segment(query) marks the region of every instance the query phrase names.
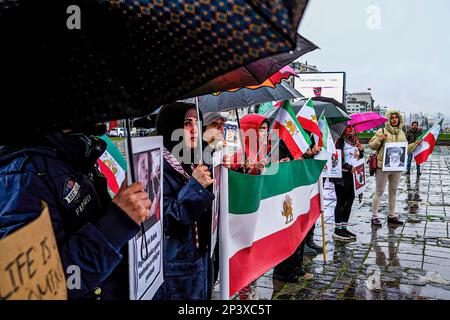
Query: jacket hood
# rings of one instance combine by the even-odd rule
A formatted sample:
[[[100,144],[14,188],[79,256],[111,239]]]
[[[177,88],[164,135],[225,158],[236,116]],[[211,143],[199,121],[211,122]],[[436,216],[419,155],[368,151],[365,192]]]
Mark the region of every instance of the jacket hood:
[[[246,156],[252,160],[255,158],[260,146],[262,142],[259,141],[259,129],[265,121],[269,126],[269,121],[267,117],[261,115],[255,114],[251,114],[243,117],[240,121],[240,126],[243,134],[245,138],[245,148]],[[255,132],[258,138],[257,142],[257,146],[255,146],[255,143],[250,143],[249,137],[254,136],[250,131],[251,130]],[[267,150],[270,148],[269,144]],[[258,150],[252,150],[256,148]]]
[[[398,111],[394,110],[390,110],[388,111],[387,111],[385,116],[388,120],[385,124],[385,128],[392,133],[398,133],[403,128],[404,122],[402,114]],[[390,122],[390,118],[392,114],[397,114],[399,118],[399,126],[395,128],[391,126]]]

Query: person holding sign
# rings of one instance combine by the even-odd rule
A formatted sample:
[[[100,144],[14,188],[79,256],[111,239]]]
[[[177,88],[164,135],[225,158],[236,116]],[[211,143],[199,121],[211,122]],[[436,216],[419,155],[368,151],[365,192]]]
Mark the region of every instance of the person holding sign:
[[[70,265],[79,268],[80,284],[68,288],[69,299],[128,299],[128,272],[127,259],[121,259],[127,256],[124,245],[139,232],[139,224],[149,217],[150,201],[140,182],[127,186],[126,181],[112,200],[109,194],[105,178],[96,167],[96,162],[106,148],[106,142],[94,136],[101,134],[97,126],[79,131],[70,130],[31,137],[13,144],[0,146],[0,238],[3,238],[35,219],[41,212],[40,200],[45,201],[48,206],[57,244],[64,269],[71,270]],[[68,282],[71,274],[67,274]]]
[[[335,219],[335,230],[332,237],[336,240],[341,241],[347,241],[356,240],[356,235],[347,229],[349,219],[352,207],[355,197],[354,184],[353,177],[359,160],[364,158],[364,151],[362,145],[357,137],[353,126],[347,126],[342,135],[336,142],[336,149],[343,150],[342,169],[342,178],[331,178],[330,181],[334,183],[337,202],[334,213]]]
[[[194,165],[196,149],[198,152],[199,137],[197,120],[202,118],[197,113],[195,105],[178,102],[163,106],[158,116],[156,126],[158,135],[162,135],[164,147],[163,176],[164,248],[164,283],[155,295],[154,299],[181,300],[211,300],[212,286],[213,266],[210,256],[209,248],[211,236],[211,213],[214,196],[207,188],[211,186],[213,182],[210,170],[200,163]],[[177,138],[171,137],[182,137],[181,143]]]
[[[376,191],[373,199],[372,210],[372,215],[371,224],[377,226],[381,226],[382,224],[378,214],[379,205],[387,184],[389,181],[389,215],[387,219],[388,223],[394,225],[403,225],[403,221],[401,221],[396,213],[396,198],[399,182],[400,184],[401,171],[382,171],[384,160],[384,151],[386,143],[395,142],[407,142],[407,138],[403,130],[403,118],[400,112],[396,111],[388,111],[385,116],[390,120],[385,124],[385,128],[378,130],[369,142],[369,147],[373,150],[377,151]],[[400,164],[399,157],[400,151],[394,149],[389,154],[393,162],[392,164]],[[408,153],[412,151],[422,140],[408,144]]]

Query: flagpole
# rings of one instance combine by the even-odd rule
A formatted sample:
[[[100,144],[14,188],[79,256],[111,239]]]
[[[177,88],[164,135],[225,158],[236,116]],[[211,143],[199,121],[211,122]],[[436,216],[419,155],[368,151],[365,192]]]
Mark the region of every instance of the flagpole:
[[[126,117],[126,129],[127,135],[126,139],[127,147],[127,156],[129,164],[129,170],[131,181],[132,183],[136,182],[136,177],[134,165],[133,154],[133,150],[131,136],[131,119]],[[141,248],[140,252],[142,260],[147,260],[149,256],[149,253],[144,223],[141,223],[140,226],[142,235],[141,240]],[[144,248],[145,250],[145,256],[144,253]]]
[[[326,252],[326,248],[325,229],[324,208],[324,204],[323,187],[323,179],[322,174],[321,174],[318,180],[319,186],[319,193],[320,203],[321,217],[322,235],[323,253],[323,257],[324,263],[325,265],[327,261]]]
[[[202,133],[202,128],[200,119],[199,100],[198,96],[195,97],[195,101],[197,116],[197,125],[198,135],[197,148],[197,152],[199,152],[199,157],[200,163],[202,166],[203,162],[202,141],[203,140]]]
[[[229,300],[229,282],[229,249],[227,241],[229,239],[228,202],[228,169],[223,166],[221,171],[220,186],[220,201],[219,224],[219,249],[220,255],[219,259],[220,281],[220,296],[221,300]]]

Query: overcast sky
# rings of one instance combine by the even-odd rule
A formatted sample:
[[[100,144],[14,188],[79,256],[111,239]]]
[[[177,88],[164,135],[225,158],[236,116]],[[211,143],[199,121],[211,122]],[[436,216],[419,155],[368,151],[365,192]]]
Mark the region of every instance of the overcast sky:
[[[450,0],[378,0],[374,1],[360,0],[310,0],[310,4],[298,31],[321,48],[302,57],[300,61],[315,65],[322,71],[345,71],[347,76],[347,92],[364,91],[371,87],[375,103],[399,109],[405,112],[442,112],[450,117]]]

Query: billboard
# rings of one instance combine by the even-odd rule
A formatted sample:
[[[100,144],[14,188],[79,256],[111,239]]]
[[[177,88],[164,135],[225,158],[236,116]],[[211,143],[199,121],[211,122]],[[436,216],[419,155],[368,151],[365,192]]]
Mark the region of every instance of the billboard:
[[[294,79],[294,88],[307,98],[317,97],[319,96],[331,98],[335,99],[339,102],[344,104],[345,90],[345,72],[318,72],[314,73],[299,73],[298,78]]]

